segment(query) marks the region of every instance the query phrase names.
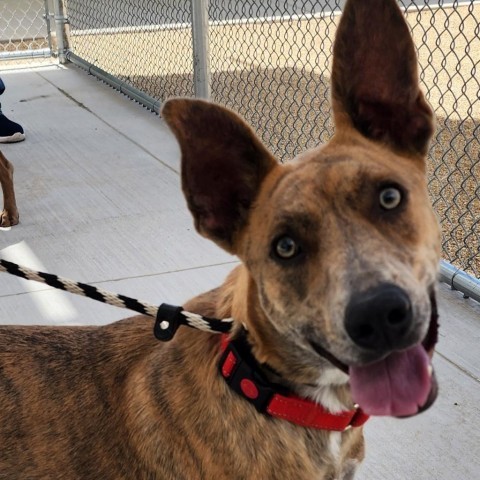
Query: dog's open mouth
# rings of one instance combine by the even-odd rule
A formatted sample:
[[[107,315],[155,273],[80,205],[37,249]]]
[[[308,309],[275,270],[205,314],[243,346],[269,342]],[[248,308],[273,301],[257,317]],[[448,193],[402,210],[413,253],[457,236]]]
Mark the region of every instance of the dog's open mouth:
[[[394,351],[380,361],[360,366],[347,366],[317,345],[313,345],[317,352],[326,358],[337,367],[348,373],[353,400],[369,415],[386,415],[398,417],[405,417],[417,414],[427,409],[434,401],[437,395],[437,384],[431,363],[431,358],[438,336],[438,317],[434,292],[430,295],[431,307],[431,317],[428,331],[426,336],[422,342],[405,350]]]

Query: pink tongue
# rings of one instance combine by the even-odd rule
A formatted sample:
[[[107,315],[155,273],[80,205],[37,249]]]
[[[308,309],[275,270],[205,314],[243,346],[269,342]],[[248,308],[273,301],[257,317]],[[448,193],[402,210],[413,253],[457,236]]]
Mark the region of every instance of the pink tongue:
[[[353,399],[362,409],[366,414],[373,415],[408,416],[417,413],[419,407],[426,403],[431,387],[431,377],[429,373],[429,358],[424,348],[420,344],[405,351],[394,352],[381,361],[369,365],[357,367],[350,367],[349,371],[350,377],[350,383]]]

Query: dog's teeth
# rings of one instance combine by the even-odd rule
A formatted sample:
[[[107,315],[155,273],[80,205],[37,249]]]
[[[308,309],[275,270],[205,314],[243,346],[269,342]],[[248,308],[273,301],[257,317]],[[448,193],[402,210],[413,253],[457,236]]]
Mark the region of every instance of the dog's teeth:
[[[430,377],[432,376],[433,372],[433,368],[431,364],[428,366],[428,370],[427,370]]]

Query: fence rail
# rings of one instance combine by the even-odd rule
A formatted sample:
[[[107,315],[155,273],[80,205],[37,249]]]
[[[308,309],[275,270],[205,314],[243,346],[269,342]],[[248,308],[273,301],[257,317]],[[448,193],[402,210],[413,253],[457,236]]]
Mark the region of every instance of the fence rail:
[[[175,0],[54,0],[55,6],[63,4],[68,20],[68,48],[65,56],[157,112],[162,101],[171,96],[207,96],[239,112],[253,125],[262,139],[281,160],[286,161],[305,149],[328,139],[333,133],[329,96],[333,40],[344,1],[330,0],[244,0]],[[480,280],[480,2],[472,0],[459,1],[403,0],[398,3],[403,7],[417,47],[423,88],[436,113],[437,127],[430,154],[429,185],[432,201],[441,221],[443,232],[443,257],[455,267]],[[451,271],[442,264],[445,279]]]

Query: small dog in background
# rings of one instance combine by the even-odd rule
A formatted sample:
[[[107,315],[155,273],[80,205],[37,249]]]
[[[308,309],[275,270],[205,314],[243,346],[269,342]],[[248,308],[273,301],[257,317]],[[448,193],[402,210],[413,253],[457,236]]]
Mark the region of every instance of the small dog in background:
[[[19,215],[16,203],[13,179],[13,175],[14,169],[12,164],[6,158],[0,150],[0,182],[3,193],[3,210],[0,217],[0,227],[9,227],[18,224],[19,220]]]
[[[436,398],[436,384],[430,361],[437,338],[435,288],[440,251],[440,231],[427,194],[426,155],[433,128],[433,114],[419,88],[415,50],[408,28],[395,0],[348,0],[336,34],[332,75],[332,98],[336,132],[331,141],[284,165],[278,163],[241,118],[225,108],[201,100],[173,99],[164,104],[163,115],[181,145],[183,188],[198,231],[242,261],[221,286],[189,301],[184,309],[210,317],[234,319],[234,328],[228,338],[184,328],[165,345],[153,337],[151,319],[139,316],[101,327],[60,327],[0,326],[0,478],[37,480],[51,478],[93,480],[150,479],[350,480],[365,453],[361,425],[368,415],[411,416],[429,407]]]

